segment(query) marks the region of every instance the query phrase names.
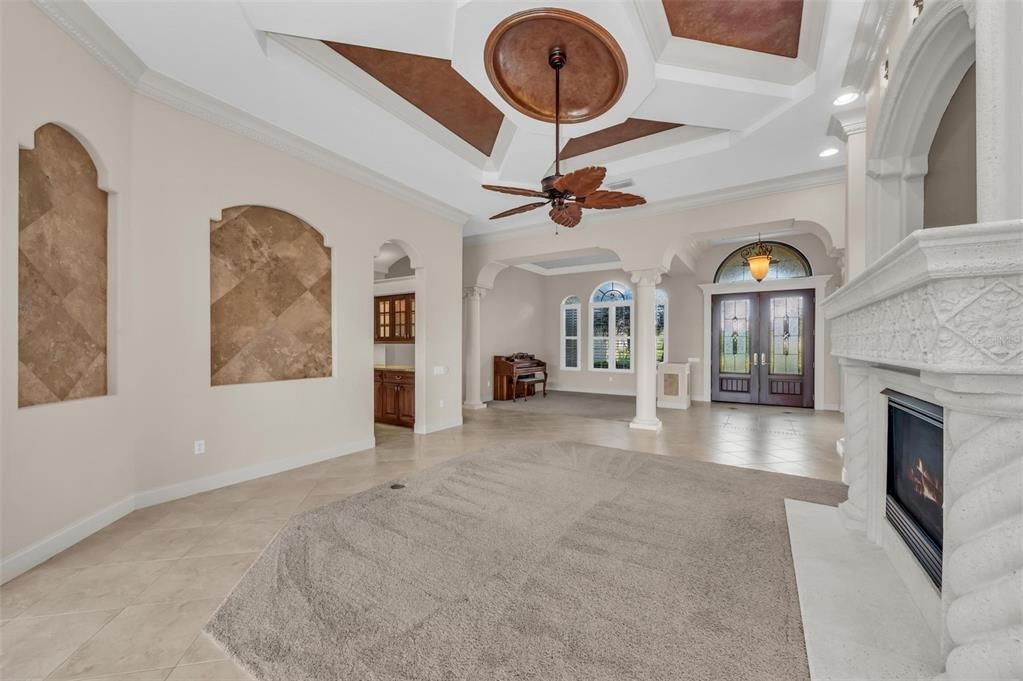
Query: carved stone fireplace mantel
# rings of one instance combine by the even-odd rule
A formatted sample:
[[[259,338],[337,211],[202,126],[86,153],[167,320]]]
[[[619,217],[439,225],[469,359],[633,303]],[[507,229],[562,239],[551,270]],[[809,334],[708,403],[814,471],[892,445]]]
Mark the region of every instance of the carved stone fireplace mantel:
[[[883,546],[942,642],[948,679],[1023,679],[1023,219],[1001,222],[915,231],[821,304],[831,327],[833,353],[842,362],[847,433],[843,449],[849,497],[839,510],[848,526],[864,529],[871,540]],[[880,389],[893,388],[942,405],[945,413],[944,458],[945,477],[943,582],[940,595],[889,530],[884,515],[885,436],[887,425]]]

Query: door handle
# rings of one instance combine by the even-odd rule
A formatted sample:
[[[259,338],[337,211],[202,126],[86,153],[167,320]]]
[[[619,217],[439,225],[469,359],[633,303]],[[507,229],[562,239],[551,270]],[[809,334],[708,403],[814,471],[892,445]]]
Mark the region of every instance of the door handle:
[[[759,366],[758,361],[758,353],[754,351],[753,356],[753,366]]]

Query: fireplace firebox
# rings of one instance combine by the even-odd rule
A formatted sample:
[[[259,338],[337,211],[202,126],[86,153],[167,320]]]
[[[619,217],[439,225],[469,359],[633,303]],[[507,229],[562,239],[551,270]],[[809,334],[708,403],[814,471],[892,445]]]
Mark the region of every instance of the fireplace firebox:
[[[887,477],[886,517],[896,532],[904,541],[937,588],[941,587],[943,533],[943,410],[940,406],[891,390],[883,390],[888,399]]]

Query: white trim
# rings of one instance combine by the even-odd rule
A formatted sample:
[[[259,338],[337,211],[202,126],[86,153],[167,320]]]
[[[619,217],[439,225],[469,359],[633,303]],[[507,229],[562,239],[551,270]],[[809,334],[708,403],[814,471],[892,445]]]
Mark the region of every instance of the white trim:
[[[711,370],[713,361],[712,348],[712,296],[720,294],[815,289],[814,338],[814,410],[833,410],[835,405],[818,403],[817,397],[823,394],[823,362],[828,358],[824,348],[826,337],[822,329],[824,319],[822,308],[827,286],[833,275],[814,275],[816,276],[787,279],[766,279],[762,282],[736,282],[716,284],[700,284],[704,297],[704,356],[706,360],[703,364],[703,396],[696,401],[711,401]],[[818,370],[817,363],[822,365]]]
[[[463,419],[460,414],[457,418],[445,423],[436,424],[429,426],[424,425],[421,430],[417,422],[414,432],[418,434],[428,434],[452,428],[463,426]]]
[[[582,344],[582,334],[583,320],[581,300],[576,296],[567,296],[563,299],[560,309],[559,321],[560,321],[559,333],[560,341],[560,359],[559,368],[563,371],[581,371],[583,351]],[[573,367],[569,367],[565,365],[566,355],[566,341],[574,338],[576,342],[576,356],[577,366]],[[565,334],[566,318],[566,312],[569,310],[576,310],[576,325],[577,335],[570,337]],[[576,297],[580,302],[567,305],[564,301],[570,297]]]
[[[338,447],[315,451],[300,455],[266,462],[139,492],[130,495],[98,511],[57,530],[41,540],[4,558],[0,563],[0,583],[6,582],[38,565],[135,510],[219,488],[313,464],[375,447],[375,438],[354,441]]]
[[[883,59],[891,30],[895,25],[895,19],[903,9],[909,7],[909,3],[869,1],[864,3],[842,81],[843,88],[849,88],[861,94],[866,93]]]
[[[124,81],[135,92],[183,112],[236,133],[338,175],[381,191],[462,226],[470,215],[386,176],[238,109],[151,69],[83,2],[56,2],[52,0],[34,0],[35,4],[52,20],[98,60]]]
[[[544,276],[558,276],[567,274],[586,273],[593,272],[623,270],[623,263],[619,260],[605,263],[597,263],[556,268],[545,268],[534,263],[522,263],[514,266],[532,273]]]

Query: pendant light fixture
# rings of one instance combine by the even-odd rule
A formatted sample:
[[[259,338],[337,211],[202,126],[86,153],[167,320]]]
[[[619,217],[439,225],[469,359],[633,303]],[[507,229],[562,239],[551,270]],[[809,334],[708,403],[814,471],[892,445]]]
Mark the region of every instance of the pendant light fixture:
[[[758,233],[758,240],[743,250],[740,254],[745,262],[750,268],[750,273],[757,282],[762,282],[769,272],[770,265],[772,261],[771,255],[773,250],[770,245],[762,241]]]

